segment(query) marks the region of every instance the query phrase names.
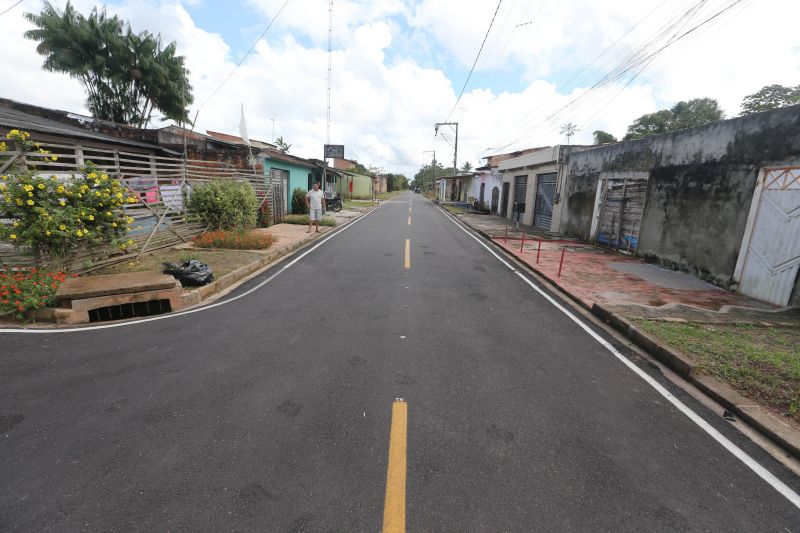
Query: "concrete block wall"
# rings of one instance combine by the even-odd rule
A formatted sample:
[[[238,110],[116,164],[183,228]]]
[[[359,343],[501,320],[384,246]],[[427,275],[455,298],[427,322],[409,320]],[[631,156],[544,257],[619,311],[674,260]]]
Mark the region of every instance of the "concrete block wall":
[[[692,272],[699,277],[726,288],[730,288],[758,174],[762,167],[800,164],[800,105],[787,108],[724,121],[671,134],[607,145],[583,152],[570,154],[564,192],[561,231],[568,235],[589,239],[599,175],[607,173],[639,171],[649,174],[646,202],[641,225],[638,255],[671,268]]]

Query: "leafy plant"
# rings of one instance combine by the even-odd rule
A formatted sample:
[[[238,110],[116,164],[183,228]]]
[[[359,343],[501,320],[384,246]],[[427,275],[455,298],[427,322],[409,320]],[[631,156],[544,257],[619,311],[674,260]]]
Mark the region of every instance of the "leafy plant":
[[[122,187],[118,180],[114,179],[90,166],[82,174],[63,180],[55,176],[45,177],[32,170],[14,167],[9,174],[0,176],[0,192],[2,199],[0,206],[0,217],[12,220],[11,226],[0,226],[0,239],[9,241],[14,245],[31,247],[38,265],[46,258],[54,260],[63,270],[69,270],[80,247],[110,242],[124,249],[135,245],[134,241],[125,239],[126,231],[134,221],[124,213],[123,205],[137,203],[139,198]],[[28,133],[12,129],[6,136],[8,140],[18,143],[24,152],[34,149],[35,143],[30,142]],[[58,158],[52,155],[44,160],[54,161]]]
[[[25,32],[25,37],[38,43],[36,52],[45,57],[43,68],[49,71],[65,73],[82,82],[86,90],[88,107],[96,118],[143,127],[149,122],[155,109],[159,110],[165,118],[184,123],[189,121],[187,106],[193,102],[187,71],[184,65],[184,57],[176,55],[176,43],[163,45],[160,36],[147,32],[135,33],[127,23],[117,17],[108,17],[104,9],[94,8],[87,17],[76,11],[69,0],[62,12],[46,1],[41,14],[26,13],[26,18],[36,27]]]
[[[780,108],[800,103],[800,85],[793,87],[787,87],[777,84],[772,84],[764,87],[756,93],[749,95],[744,98],[741,106],[742,110],[741,115],[745,116],[756,113]]]
[[[274,237],[269,234],[238,230],[234,231],[224,230],[214,230],[216,231],[206,232],[195,238],[194,241],[195,246],[203,248],[239,249],[246,250],[266,249],[274,243]]]
[[[299,225],[306,225],[309,223],[309,219],[308,215],[302,215],[293,214],[289,215],[286,215],[282,221],[283,223]],[[320,222],[320,226],[327,226],[331,227],[336,226],[336,221],[331,217],[323,217]]]
[[[644,115],[636,119],[629,127],[625,139],[638,139],[652,135],[669,133],[688,128],[709,124],[724,119],[724,113],[716,100],[709,98],[698,98],[679,102],[670,109],[663,109],[651,114]]]
[[[307,213],[305,199],[307,192],[304,188],[295,188],[292,193],[291,207],[292,213],[300,214]]]
[[[210,225],[211,229],[249,229],[254,227],[256,223],[258,204],[255,192],[249,183],[243,181],[225,180],[215,180],[193,190],[189,202],[189,208]]]
[[[288,144],[282,137],[278,137],[275,141],[275,144],[279,151],[283,153],[288,153],[291,147],[291,144]]]
[[[19,320],[25,320],[31,311],[45,307],[55,305],[55,295],[61,283],[65,281],[67,274],[61,271],[55,272],[48,272],[36,269],[26,270],[14,270],[4,265],[0,270],[0,316],[13,316]]]

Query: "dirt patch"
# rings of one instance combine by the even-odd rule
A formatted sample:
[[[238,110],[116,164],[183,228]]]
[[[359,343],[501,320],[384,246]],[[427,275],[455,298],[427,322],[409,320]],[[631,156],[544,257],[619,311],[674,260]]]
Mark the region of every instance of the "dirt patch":
[[[216,279],[237,269],[260,259],[265,254],[257,252],[237,250],[181,250],[170,248],[159,250],[142,256],[137,261],[130,261],[109,266],[86,275],[100,275],[148,271],[161,271],[162,262],[180,262],[190,259],[196,259],[209,265]]]

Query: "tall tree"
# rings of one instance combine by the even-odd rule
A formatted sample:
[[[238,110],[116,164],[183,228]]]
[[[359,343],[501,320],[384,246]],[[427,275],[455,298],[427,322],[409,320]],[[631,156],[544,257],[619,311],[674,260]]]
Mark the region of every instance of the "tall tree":
[[[595,130],[593,133],[594,140],[594,144],[597,145],[617,142],[617,138],[611,134],[602,130]]]
[[[568,122],[561,126],[560,132],[563,136],[564,134],[567,138],[567,143],[569,146],[571,137],[575,135],[579,131],[580,131],[576,124],[571,122]]]
[[[624,139],[638,139],[652,135],[669,133],[688,128],[709,124],[724,119],[724,114],[716,100],[708,98],[701,98],[678,102],[670,109],[665,109],[639,117],[629,127]]]
[[[800,85],[793,87],[787,87],[777,84],[772,84],[764,87],[760,90],[744,98],[741,105],[741,116],[745,116],[760,112],[776,109],[800,103]]]
[[[173,41],[164,47],[160,36],[148,32],[134,33],[129,24],[116,17],[109,17],[103,9],[94,8],[87,18],[77,12],[69,0],[62,13],[47,0],[40,14],[26,13],[25,17],[36,27],[24,33],[26,38],[38,42],[37,52],[44,57],[43,69],[64,73],[83,82],[87,95],[87,103],[91,113],[97,118],[143,127],[151,121],[154,111],[158,110],[166,118],[181,123],[189,122],[187,108],[193,101],[192,88],[188,81],[188,72],[184,65],[184,57],[176,55],[176,45]]]
[[[473,167],[469,161],[466,161],[462,166],[461,171],[463,172],[467,172],[467,173],[471,171]]]

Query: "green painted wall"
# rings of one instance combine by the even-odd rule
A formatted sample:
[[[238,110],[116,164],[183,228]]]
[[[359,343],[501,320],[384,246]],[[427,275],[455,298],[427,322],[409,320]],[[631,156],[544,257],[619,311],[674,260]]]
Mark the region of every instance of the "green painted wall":
[[[292,191],[296,188],[301,188],[308,191],[309,181],[309,174],[312,174],[314,180],[319,180],[320,173],[315,169],[305,167],[282,161],[264,158],[264,171],[265,177],[270,176],[272,169],[276,169],[283,170],[288,172],[288,184],[285,192],[286,200],[287,212],[291,213],[291,199]]]
[[[353,188],[352,197],[367,199],[372,198],[372,180],[369,176],[357,175],[352,176],[346,175],[342,180],[339,191],[339,194],[344,198],[350,198],[349,185],[351,179],[353,183]]]

